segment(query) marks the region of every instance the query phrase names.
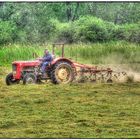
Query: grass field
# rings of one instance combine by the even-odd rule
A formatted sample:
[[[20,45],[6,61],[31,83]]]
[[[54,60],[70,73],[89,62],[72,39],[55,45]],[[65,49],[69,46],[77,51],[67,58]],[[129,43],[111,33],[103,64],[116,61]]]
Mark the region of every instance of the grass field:
[[[0,138],[140,138],[140,99],[139,101],[140,93],[140,83],[107,84],[79,83],[74,83],[66,85],[54,85],[50,83],[49,84],[33,85],[24,86],[22,84],[10,86],[6,86],[4,82],[4,78],[8,70],[5,69],[1,70],[0,77]]]
[[[11,62],[15,60],[29,60],[34,59],[31,53],[35,52],[39,55],[42,56],[43,51],[46,46],[34,46],[18,45],[14,45],[4,46],[0,48],[0,65],[5,65],[0,67],[0,138],[140,138],[140,99],[139,101],[140,93],[140,82],[130,83],[115,83],[111,84],[99,83],[73,83],[65,85],[54,85],[50,83],[47,84],[25,85],[20,84],[11,86],[6,86],[5,81],[5,77],[11,70]],[[140,51],[139,45],[119,42],[118,43],[93,44],[82,44],[66,45],[66,56],[74,58],[83,63],[94,64],[100,64],[117,63],[121,64],[125,63],[139,73]],[[60,51],[56,51],[57,55],[59,55]],[[47,48],[51,48],[50,44]],[[77,51],[79,55],[75,55]]]
[[[116,64],[131,63],[140,63],[140,45],[138,44],[123,42],[111,42],[107,43],[103,43],[85,44],[81,43],[77,44],[65,45],[65,56],[69,58],[69,57],[73,59],[83,63],[94,64],[106,64],[111,63]],[[50,51],[50,53],[52,49],[52,45],[51,44],[45,45],[40,45],[42,46],[36,45],[28,45],[14,44],[12,45],[0,46],[0,64],[11,64],[12,61],[19,60],[33,60],[36,58],[33,58],[33,53],[35,53],[39,56],[42,56],[45,48],[48,48]],[[56,57],[61,55],[61,49],[55,49],[56,51]]]

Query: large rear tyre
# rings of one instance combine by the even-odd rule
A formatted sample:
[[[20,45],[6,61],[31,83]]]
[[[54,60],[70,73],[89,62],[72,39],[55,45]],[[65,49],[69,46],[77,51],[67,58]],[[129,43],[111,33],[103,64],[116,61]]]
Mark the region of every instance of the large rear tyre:
[[[51,79],[53,83],[58,84],[66,84],[72,82],[74,78],[74,73],[72,67],[69,63],[65,62],[59,62],[55,64],[52,69],[51,75]]]
[[[27,75],[26,73],[24,77],[23,75],[23,82],[24,86],[26,84],[35,84],[37,82],[37,78],[35,74],[31,73],[27,73]]]
[[[9,73],[6,77],[5,81],[7,85],[19,84],[20,80],[14,79],[13,74],[13,73]]]

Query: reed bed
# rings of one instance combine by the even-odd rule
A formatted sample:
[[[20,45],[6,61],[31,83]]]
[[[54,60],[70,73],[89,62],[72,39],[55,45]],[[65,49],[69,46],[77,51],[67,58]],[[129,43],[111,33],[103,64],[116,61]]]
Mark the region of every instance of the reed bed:
[[[96,64],[116,63],[140,63],[140,45],[138,44],[123,42],[110,42],[108,43],[89,43],[85,44],[81,43],[75,44],[66,44],[65,47],[65,57],[71,58],[78,61],[83,63]],[[33,55],[34,52],[37,55],[35,56],[41,57],[43,54],[44,49],[47,48],[51,51],[52,51],[52,49],[51,44],[45,45],[31,45],[15,44],[11,44],[13,45],[0,46],[0,64],[11,64],[11,62],[18,60],[32,60],[36,59]],[[56,48],[55,51],[56,58],[58,56],[61,56],[61,49]]]

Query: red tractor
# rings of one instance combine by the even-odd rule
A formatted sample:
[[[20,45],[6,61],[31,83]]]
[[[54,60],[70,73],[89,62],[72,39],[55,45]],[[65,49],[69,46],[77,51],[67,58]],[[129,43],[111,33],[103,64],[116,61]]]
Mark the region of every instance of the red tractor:
[[[6,83],[7,85],[18,84],[22,79],[23,83],[24,84],[35,83],[40,81],[42,80],[51,79],[52,82],[56,84],[59,83],[68,83],[73,81],[75,72],[75,67],[73,63],[70,59],[64,58],[64,44],[53,44],[52,54],[54,55],[55,47],[57,46],[61,46],[62,48],[62,56],[57,58],[54,58],[53,60],[46,69],[47,77],[45,78],[43,78],[40,68],[41,64],[41,61],[37,60],[33,61],[14,61],[12,64],[12,72],[7,75],[6,79]]]
[[[112,82],[112,73],[115,72],[110,69],[111,68],[103,69],[99,69],[96,67],[86,65],[75,62],[72,60],[64,57],[64,44],[53,44],[52,54],[54,55],[55,47],[57,46],[61,46],[62,50],[62,56],[57,58],[54,58],[52,62],[47,66],[46,71],[47,76],[45,79],[42,75],[40,67],[41,65],[41,61],[37,60],[33,61],[14,61],[12,64],[12,72],[7,75],[6,79],[6,83],[7,85],[18,84],[22,79],[23,83],[23,84],[27,84],[41,82],[39,81],[50,79],[53,83],[58,84],[64,83],[62,84],[64,84],[72,82],[78,75],[81,77],[84,75],[86,75],[86,77],[92,81],[95,81],[101,79],[101,80],[105,80],[108,82]],[[120,73],[115,74],[113,75],[117,77],[117,74],[120,75]]]

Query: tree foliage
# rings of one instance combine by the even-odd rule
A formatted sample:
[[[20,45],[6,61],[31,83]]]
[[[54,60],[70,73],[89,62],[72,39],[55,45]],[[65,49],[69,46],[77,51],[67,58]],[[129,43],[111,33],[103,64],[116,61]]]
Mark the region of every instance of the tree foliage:
[[[123,39],[128,41],[139,42],[139,34],[140,26],[139,28],[140,10],[140,3],[128,2],[113,3],[106,2],[102,3],[98,2],[87,2],[83,3],[79,2],[70,2],[54,3],[56,2],[51,3],[43,2],[14,3],[0,2],[0,43],[19,42],[25,43],[27,42],[36,43],[40,42],[41,43],[51,40],[53,41],[57,40],[64,40],[68,42],[84,41],[97,42],[102,42],[110,40],[118,40]]]

